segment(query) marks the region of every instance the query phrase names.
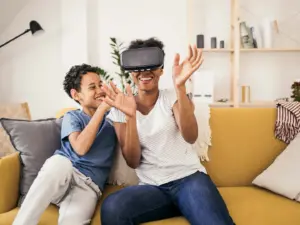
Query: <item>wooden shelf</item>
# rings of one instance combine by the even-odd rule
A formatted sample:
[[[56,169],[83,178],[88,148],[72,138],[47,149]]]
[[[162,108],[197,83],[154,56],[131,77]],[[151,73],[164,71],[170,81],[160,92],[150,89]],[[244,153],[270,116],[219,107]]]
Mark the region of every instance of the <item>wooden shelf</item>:
[[[242,103],[239,103],[240,108],[241,107],[276,107],[276,102],[272,101],[252,101],[254,102],[244,103],[240,102]]]
[[[296,49],[282,48],[273,48],[269,49],[259,48],[254,48],[252,49],[242,49],[239,51],[244,52],[300,52],[300,48]]]
[[[266,102],[259,101],[255,101],[248,103],[244,103],[240,102],[241,98],[240,93],[240,84],[239,82],[241,74],[241,66],[244,66],[241,62],[241,58],[246,54],[254,54],[252,53],[266,54],[266,58],[271,54],[285,54],[300,53],[300,47],[290,48],[286,47],[268,48],[259,48],[245,49],[241,46],[240,17],[240,0],[229,0],[230,4],[230,24],[227,26],[230,27],[230,38],[225,40],[228,47],[223,49],[219,48],[210,48],[210,45],[207,45],[207,48],[202,48],[204,55],[216,55],[223,54],[227,57],[230,64],[229,72],[230,76],[230,96],[228,96],[229,102],[214,102],[209,105],[212,107],[273,107],[277,104],[273,101]],[[195,2],[198,0],[187,0],[187,18],[188,44],[195,42],[195,32],[197,17],[195,16],[196,12],[194,9],[196,5]]]
[[[211,108],[212,107],[232,107],[233,106],[233,102],[227,101],[229,102],[214,102],[209,104]]]
[[[251,49],[240,49],[240,52],[300,52],[300,47],[299,49],[295,49],[281,48],[283,49],[276,48],[270,49],[258,48],[255,48]],[[225,53],[234,52],[234,50],[232,49],[219,49],[215,48],[217,49],[202,49],[204,53],[205,52],[210,52]]]
[[[221,49],[215,48],[217,49],[203,49],[203,52],[211,52],[226,53],[233,52],[233,49]]]
[[[272,101],[252,101],[254,102],[245,103],[241,103],[243,102],[238,103],[238,107],[265,107],[267,108],[272,107],[276,107],[276,102]],[[210,104],[209,103],[210,107],[233,107],[234,105],[235,104],[231,101],[227,101],[229,102],[214,102]]]

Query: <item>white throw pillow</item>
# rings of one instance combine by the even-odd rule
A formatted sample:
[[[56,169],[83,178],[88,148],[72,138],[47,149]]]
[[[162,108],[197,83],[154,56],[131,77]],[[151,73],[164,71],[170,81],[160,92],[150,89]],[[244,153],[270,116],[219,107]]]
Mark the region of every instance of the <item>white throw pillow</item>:
[[[286,148],[274,161],[270,166],[254,179],[253,184],[258,186],[269,190],[273,192],[286,197],[293,200],[300,202],[300,132],[290,143]]]
[[[117,146],[117,147],[113,164],[107,183],[113,185],[128,186],[137,185],[138,183],[138,178],[136,174],[135,170],[128,166],[124,158],[121,150],[119,146]]]

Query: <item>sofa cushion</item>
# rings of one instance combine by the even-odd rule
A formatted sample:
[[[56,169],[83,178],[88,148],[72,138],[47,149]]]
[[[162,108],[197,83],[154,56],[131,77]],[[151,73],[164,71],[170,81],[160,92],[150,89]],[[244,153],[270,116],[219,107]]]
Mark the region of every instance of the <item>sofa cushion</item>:
[[[40,220],[39,225],[53,225],[58,224],[58,215],[59,217],[58,209],[56,206],[52,205],[50,205],[44,212],[41,217]],[[16,208],[6,213],[0,214],[0,224],[3,225],[9,225],[13,224],[14,219],[16,216],[18,212],[19,208]]]
[[[251,187],[227,187],[219,188],[219,190],[226,203],[232,217],[234,221],[237,225],[281,225],[285,224],[292,225],[296,225],[300,224],[300,203],[297,202],[273,193],[264,189],[253,186]]]
[[[269,167],[260,174],[253,180],[253,184],[269,190],[286,197],[300,202],[300,178],[299,174],[300,170],[300,132],[290,143],[286,148],[274,161]]]
[[[208,150],[210,161],[202,163],[217,186],[224,187],[252,185],[253,179],[272,163],[277,156],[283,151],[286,145],[274,137],[274,132],[276,117],[276,108],[212,108],[210,121],[212,132],[212,147]]]
[[[111,185],[117,185],[126,186],[137,185],[139,181],[139,180],[134,169],[128,166],[122,153],[120,146],[118,145],[116,150],[115,153],[114,160],[111,171],[108,178],[107,183]]]
[[[62,119],[47,119],[30,121],[28,120],[18,120],[1,118],[0,122],[5,130],[9,135],[12,143],[16,150],[20,152],[21,162],[22,167],[21,171],[20,190],[20,197],[18,205],[21,205],[29,189],[46,159],[53,155],[53,154],[61,145],[60,139],[60,135],[61,125]]]
[[[218,189],[225,201],[229,211],[234,221],[238,225],[281,225],[283,224],[296,225],[300,224],[300,204],[272,193],[259,188],[251,187],[222,187]],[[159,221],[146,223],[142,225],[175,225],[173,224],[187,225],[189,224],[184,217],[178,217]]]
[[[281,225],[283,224],[296,225],[300,224],[300,203],[291,200],[262,189],[254,187],[221,187],[219,190],[226,203],[232,217],[237,225]],[[57,224],[58,218],[58,210],[56,206],[52,205],[51,204],[43,214],[40,221],[39,225]],[[100,208],[103,201],[108,195],[122,188],[118,186],[110,186],[110,185],[105,188],[103,195],[96,208],[93,217],[91,225],[100,225]],[[145,223],[142,225],[190,225],[184,217],[177,217],[173,218]],[[0,224],[11,224],[17,214],[18,208],[17,208],[7,213],[0,214]]]

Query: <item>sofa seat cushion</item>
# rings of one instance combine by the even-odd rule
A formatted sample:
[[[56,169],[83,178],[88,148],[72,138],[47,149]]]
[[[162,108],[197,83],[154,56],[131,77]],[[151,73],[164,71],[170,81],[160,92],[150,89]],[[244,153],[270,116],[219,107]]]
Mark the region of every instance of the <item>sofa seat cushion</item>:
[[[218,188],[225,201],[232,217],[234,221],[237,225],[281,225],[283,224],[296,225],[300,224],[300,203],[291,200],[270,192],[263,189],[258,188],[249,186],[250,187],[224,187]],[[159,221],[146,223],[143,225],[188,225],[189,223],[182,217],[175,218]]]
[[[297,202],[273,193],[269,191],[255,187],[248,187],[221,187],[219,190],[225,201],[232,217],[237,225],[280,225],[284,224],[293,225],[300,225],[300,203]],[[42,215],[39,225],[53,225],[57,224],[58,218],[58,208],[51,204]],[[92,225],[100,225],[100,208],[103,201],[108,195],[120,189],[121,187],[108,185],[105,189],[103,196],[99,202],[95,211],[92,222]],[[146,223],[142,225],[190,225],[184,217],[177,217],[163,220]],[[7,213],[0,214],[0,225],[12,224],[19,208],[17,208]]]
[[[297,202],[273,193],[264,189],[259,188],[251,186],[247,187],[227,187],[219,188],[220,192],[224,199],[227,205],[231,215],[237,225],[281,225],[283,224],[296,225],[300,224],[300,203]]]
[[[45,211],[42,215],[40,219],[39,225],[53,225],[57,224],[58,218],[58,209],[56,206],[52,205],[50,205]],[[0,214],[0,224],[3,225],[9,225],[13,223],[14,219],[16,216],[19,209],[20,208],[16,208],[6,213]]]

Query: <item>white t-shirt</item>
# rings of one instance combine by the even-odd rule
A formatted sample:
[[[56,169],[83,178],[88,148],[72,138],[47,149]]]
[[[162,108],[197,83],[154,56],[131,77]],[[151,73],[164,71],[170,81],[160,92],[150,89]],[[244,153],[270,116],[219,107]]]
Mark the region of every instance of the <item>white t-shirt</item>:
[[[199,171],[206,173],[204,166],[200,162],[198,157],[196,151],[192,149],[192,145],[188,143],[184,140],[176,123],[172,108],[177,100],[176,94],[174,90],[160,90],[158,99],[153,108],[146,116],[137,111],[137,127],[139,139],[141,145],[142,155],[141,161],[139,166],[136,170],[137,176],[142,184],[161,185],[187,176]],[[114,122],[125,123],[125,115],[120,111],[114,108],[112,108],[107,118]]]

